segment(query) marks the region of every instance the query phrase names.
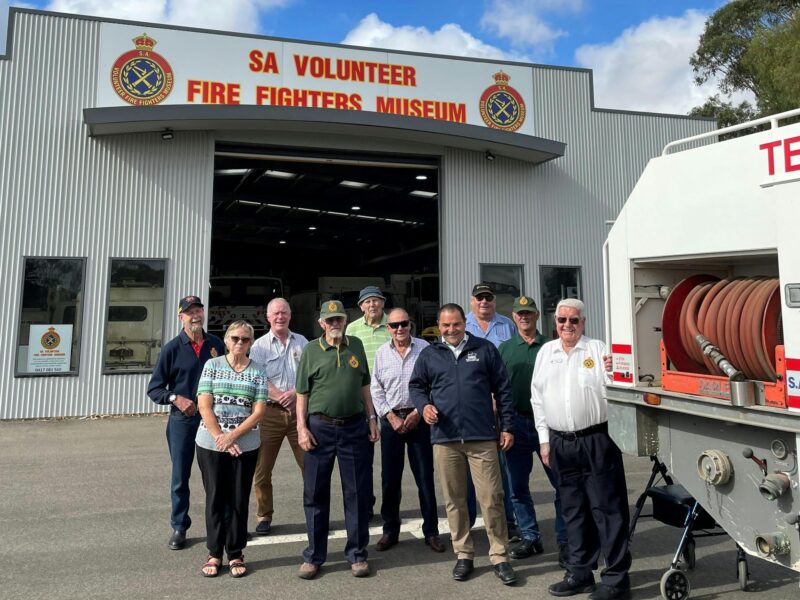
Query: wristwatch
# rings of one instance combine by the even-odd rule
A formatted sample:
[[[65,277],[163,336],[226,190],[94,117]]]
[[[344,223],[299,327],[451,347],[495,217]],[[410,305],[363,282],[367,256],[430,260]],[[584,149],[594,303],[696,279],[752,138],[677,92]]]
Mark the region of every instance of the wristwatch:
[[[177,395],[173,393],[168,396],[168,400],[170,404],[173,404],[177,398]]]
[[[367,420],[368,422],[373,420],[377,420],[377,416],[376,414],[372,414],[368,416]]]

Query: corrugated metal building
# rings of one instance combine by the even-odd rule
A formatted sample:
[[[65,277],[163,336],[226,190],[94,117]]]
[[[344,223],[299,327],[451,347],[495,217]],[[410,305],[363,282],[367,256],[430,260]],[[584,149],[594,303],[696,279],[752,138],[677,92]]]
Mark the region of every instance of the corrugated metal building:
[[[601,249],[608,228],[649,159],[669,141],[713,129],[713,122],[676,116],[594,109],[591,71],[361,49],[31,11],[11,9],[6,57],[0,57],[0,262],[3,274],[0,337],[15,347],[0,374],[0,419],[150,412],[157,409],[145,396],[148,374],[159,347],[180,329],[174,314],[178,298],[189,293],[206,294],[211,273],[216,160],[221,146],[250,149],[262,147],[335,153],[388,163],[397,157],[435,169],[438,176],[438,261],[440,300],[468,304],[470,287],[481,279],[511,277],[510,288],[535,297],[546,313],[550,295],[578,294],[588,303],[588,333],[602,338],[602,282]],[[422,92],[432,99],[464,84],[452,97],[465,100],[466,112],[444,120],[369,110],[365,93],[362,110],[247,103],[215,105],[196,101],[185,78],[213,80],[213,54],[224,56],[236,43],[245,48],[276,47],[281,66],[289,63],[289,55],[352,57],[415,65],[413,77],[443,80]],[[124,59],[132,37],[146,33],[160,43],[158,51],[175,66]],[[485,78],[470,83],[473,71],[492,73],[512,73],[514,92]],[[478,108],[482,89],[501,93],[500,102],[489,106],[482,123]],[[151,101],[135,107],[116,90],[121,82]],[[152,339],[138,342],[120,331],[137,321]],[[347,82],[313,80],[314,85],[347,92]],[[197,73],[185,76],[178,65],[197,60]],[[526,106],[511,125],[508,111],[518,103]],[[71,324],[56,339],[50,324]],[[171,95],[167,102],[154,95],[160,89]],[[191,58],[204,47],[210,58]],[[61,340],[67,356],[53,351]],[[286,73],[282,85],[294,83]],[[452,86],[445,80],[454,71]]]

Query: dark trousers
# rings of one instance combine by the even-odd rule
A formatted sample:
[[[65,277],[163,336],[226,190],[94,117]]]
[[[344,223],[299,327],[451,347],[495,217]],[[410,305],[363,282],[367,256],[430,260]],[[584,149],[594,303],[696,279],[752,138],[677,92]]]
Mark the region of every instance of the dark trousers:
[[[567,526],[569,555],[568,570],[576,579],[588,579],[597,567],[600,551],[604,554],[606,567],[601,574],[602,582],[607,585],[625,588],[630,586],[628,571],[632,562],[628,547],[629,513],[626,483],[621,452],[604,429],[581,437],[570,439],[551,432],[550,464],[555,474],[561,500],[562,513]]]
[[[189,515],[190,493],[189,482],[195,454],[195,438],[201,419],[199,413],[187,418],[181,411],[172,410],[167,421],[166,435],[172,466],[170,489],[171,493],[171,516],[170,521],[172,529],[186,532],[192,524]]]
[[[430,439],[430,428],[422,419],[415,429],[404,434],[397,433],[388,421],[382,419],[381,424],[382,496],[381,515],[383,522],[383,533],[395,538],[399,536],[401,523],[400,514],[400,506],[402,494],[402,478],[405,462],[405,454],[407,450],[409,463],[418,489],[419,503],[423,520],[422,530],[426,538],[438,534],[438,518],[433,473],[433,451]]]
[[[369,513],[372,495],[372,453],[370,449],[369,430],[366,420],[360,418],[344,425],[333,425],[314,415],[308,417],[308,426],[318,445],[304,454],[304,487],[303,500],[308,533],[308,546],[303,553],[304,561],[319,566],[326,561],[329,527],[331,478],[334,462],[338,459],[343,495],[345,522],[347,537],[345,555],[350,564],[366,561],[369,538]]]
[[[205,449],[197,446],[197,455],[206,494],[206,512],[207,545],[210,555],[220,559],[226,549],[229,559],[240,557],[247,542],[247,525],[250,493],[259,450],[253,450],[234,457],[228,453]]]

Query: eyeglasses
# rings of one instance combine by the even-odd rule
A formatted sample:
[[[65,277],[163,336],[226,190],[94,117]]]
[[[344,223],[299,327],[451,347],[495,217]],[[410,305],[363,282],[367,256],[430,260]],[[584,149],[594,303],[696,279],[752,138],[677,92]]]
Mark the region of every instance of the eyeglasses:
[[[485,301],[490,302],[494,300],[495,296],[491,294],[480,294],[476,296],[475,295],[476,300],[480,302],[481,301]]]
[[[403,328],[407,328],[409,326],[410,322],[409,320],[402,320],[404,321],[395,322],[391,322],[387,323],[388,327],[392,329],[397,329],[401,327]]]
[[[568,320],[570,324],[575,325],[579,324],[582,318],[578,317],[557,317],[556,319],[559,324],[565,324]]]
[[[250,343],[250,342],[252,338],[248,337],[230,336],[230,340],[235,344],[241,343],[246,344]]]

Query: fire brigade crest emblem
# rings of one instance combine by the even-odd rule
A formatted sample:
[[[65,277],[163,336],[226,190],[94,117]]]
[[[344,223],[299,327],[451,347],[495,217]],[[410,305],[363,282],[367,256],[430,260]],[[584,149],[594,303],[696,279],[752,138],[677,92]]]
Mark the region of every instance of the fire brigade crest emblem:
[[[60,335],[56,331],[54,327],[49,327],[47,331],[43,334],[40,340],[42,347],[48,350],[52,350],[58,347],[61,341]]]
[[[496,84],[485,89],[480,99],[479,106],[480,115],[488,127],[509,131],[515,131],[521,127],[524,122],[526,114],[525,104],[519,92],[509,85],[510,76],[501,70],[493,75]]]
[[[157,41],[144,33],[132,40],[136,49],[127,52],[118,57],[112,66],[111,75],[111,81],[113,89],[124,101],[132,105],[154,105],[163,101],[171,93],[174,83],[174,77],[172,69],[168,62],[160,55],[153,51]]]

